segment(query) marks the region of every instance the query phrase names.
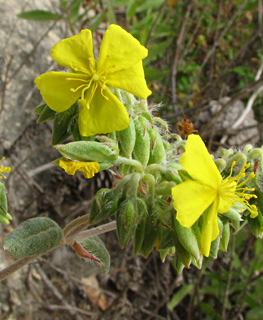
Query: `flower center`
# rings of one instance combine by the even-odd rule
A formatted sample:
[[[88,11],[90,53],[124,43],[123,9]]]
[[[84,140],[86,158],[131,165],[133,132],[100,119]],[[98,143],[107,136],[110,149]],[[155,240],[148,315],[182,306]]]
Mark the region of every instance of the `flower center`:
[[[235,206],[243,212],[245,207],[250,213],[252,218],[256,217],[259,214],[255,205],[250,205],[248,201],[252,198],[257,198],[256,194],[246,193],[247,192],[252,191],[252,192],[256,189],[254,188],[243,187],[247,182],[255,177],[255,174],[252,172],[247,178],[243,180],[245,178],[245,171],[249,168],[250,164],[249,163],[245,165],[236,177],[231,177],[234,165],[237,163],[233,162],[231,168],[230,175],[225,179],[221,183],[218,189],[218,193],[220,197],[230,204]],[[235,204],[238,203],[243,207],[241,207]],[[240,182],[241,178],[243,181]]]
[[[105,71],[98,71],[96,70],[94,61],[90,58],[89,57],[89,62],[88,69],[84,68],[76,68],[72,66],[70,67],[76,72],[80,72],[86,75],[88,75],[88,79],[78,78],[73,78],[69,77],[65,80],[72,81],[78,81],[84,83],[75,88],[71,88],[70,90],[75,93],[76,92],[80,90],[81,90],[80,96],[80,100],[85,100],[85,103],[87,108],[89,110],[91,101],[99,85],[101,89],[101,95],[107,100],[108,100],[103,91],[105,90],[107,81],[106,78],[107,72]],[[89,89],[88,97],[86,93]]]

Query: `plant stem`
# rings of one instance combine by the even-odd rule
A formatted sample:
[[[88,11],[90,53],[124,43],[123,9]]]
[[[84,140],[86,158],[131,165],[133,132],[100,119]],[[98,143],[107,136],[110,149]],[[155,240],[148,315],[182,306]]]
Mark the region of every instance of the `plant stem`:
[[[39,257],[41,255],[36,255],[38,256],[33,256],[20,259],[16,261],[12,264],[7,267],[1,271],[0,272],[0,281],[4,280],[7,277],[32,261]]]
[[[116,221],[114,221],[109,223],[108,223],[98,227],[83,231],[76,235],[74,235],[74,238],[69,236],[67,239],[67,241],[68,243],[74,240],[77,241],[81,240],[98,235],[106,233],[111,231],[116,230]]]
[[[108,223],[89,230],[83,231],[78,234],[76,234],[69,236],[66,240],[67,243],[70,243],[75,240],[75,241],[85,239],[91,237],[111,231],[115,230],[116,228],[116,222],[114,221],[109,223]],[[20,269],[24,266],[28,264],[36,259],[42,255],[40,254],[41,255],[37,255],[20,259],[15,261],[15,262],[8,266],[0,272],[0,281],[4,280],[7,277]],[[56,247],[50,250],[51,251],[54,249],[58,247],[57,245]],[[59,246],[63,244],[61,242],[61,244]]]

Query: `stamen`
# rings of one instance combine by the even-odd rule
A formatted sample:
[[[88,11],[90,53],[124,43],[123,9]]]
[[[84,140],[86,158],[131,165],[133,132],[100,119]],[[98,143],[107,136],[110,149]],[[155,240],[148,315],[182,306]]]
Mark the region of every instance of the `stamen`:
[[[85,68],[81,67],[81,68],[74,67],[70,61],[70,66],[72,70],[77,71],[83,72],[84,73],[88,73],[89,75],[89,70]]]

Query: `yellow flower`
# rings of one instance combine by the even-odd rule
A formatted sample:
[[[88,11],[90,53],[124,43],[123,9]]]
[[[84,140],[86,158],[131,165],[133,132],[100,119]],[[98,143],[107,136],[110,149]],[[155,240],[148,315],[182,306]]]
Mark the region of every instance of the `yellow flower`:
[[[34,80],[37,86],[40,91],[43,98],[50,108],[58,112],[62,112],[66,110],[77,101],[81,107],[79,115],[79,127],[81,136],[90,136],[96,134],[104,134],[125,129],[129,124],[129,117],[123,104],[111,91],[108,87],[117,88],[124,90],[145,100],[151,93],[147,86],[145,79],[142,61],[148,54],[148,50],[139,43],[133,36],[117,25],[110,25],[105,34],[102,41],[99,54],[98,61],[95,61],[93,51],[92,34],[90,30],[82,30],[79,34],[63,40],[54,46],[51,51],[51,56],[57,63],[70,69],[72,73],[51,71],[41,75]]]
[[[245,172],[249,165],[245,165],[239,174],[235,177],[231,177],[232,169],[229,177],[224,180],[207,150],[200,136],[196,135],[189,135],[185,148],[185,152],[180,159],[180,163],[190,176],[187,180],[172,188],[172,194],[174,207],[177,211],[176,217],[182,226],[187,227],[191,227],[204,212],[201,230],[201,251],[205,256],[209,256],[211,244],[218,236],[219,232],[217,216],[218,213],[222,214],[228,212],[232,206],[238,207],[241,212],[244,207],[250,211],[252,218],[257,216],[258,212],[256,207],[248,203],[249,199],[256,196],[252,194],[246,194],[245,191],[255,191],[244,186],[246,182],[254,177],[254,173],[250,173],[249,177],[241,182],[239,181],[245,177]],[[232,168],[236,164],[232,163]]]
[[[94,162],[80,162],[74,161],[64,158],[59,160],[59,166],[64,169],[67,174],[70,175],[74,175],[76,171],[78,171],[82,172],[86,179],[87,178],[92,178],[95,174],[99,172],[100,169],[99,164],[100,163]]]
[[[5,167],[2,165],[0,165],[0,179],[4,178],[5,179],[6,179],[5,175],[2,173],[6,172],[4,173],[8,173],[12,170],[11,169],[10,167]],[[4,156],[0,161],[0,162],[4,160],[5,158]]]

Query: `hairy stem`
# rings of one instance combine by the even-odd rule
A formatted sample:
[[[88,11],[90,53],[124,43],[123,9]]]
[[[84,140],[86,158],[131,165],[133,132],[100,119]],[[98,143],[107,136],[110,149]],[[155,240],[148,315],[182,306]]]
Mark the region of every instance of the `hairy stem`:
[[[116,228],[116,222],[114,221],[109,223],[108,223],[89,230],[83,231],[78,234],[71,234],[73,235],[67,237],[66,239],[66,243],[71,243],[71,242],[84,239],[91,237],[111,231],[115,230]],[[36,259],[42,255],[40,254],[41,255],[37,255],[20,259],[15,261],[15,262],[8,266],[4,269],[0,271],[0,281],[4,280],[7,277],[17,271],[23,267]],[[62,243],[58,246],[60,246],[65,243]],[[56,249],[54,248],[49,251]],[[58,247],[57,245],[56,248]]]

